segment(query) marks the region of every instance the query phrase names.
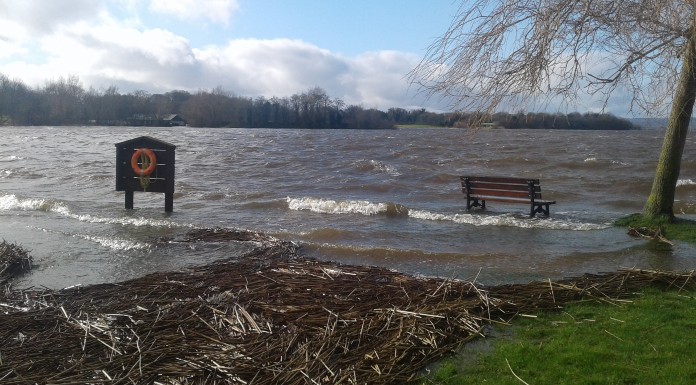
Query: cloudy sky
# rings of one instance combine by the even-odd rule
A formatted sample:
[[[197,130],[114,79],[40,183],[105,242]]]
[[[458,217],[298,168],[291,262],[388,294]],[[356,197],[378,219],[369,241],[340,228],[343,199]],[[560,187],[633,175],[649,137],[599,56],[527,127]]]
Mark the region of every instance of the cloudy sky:
[[[104,88],[114,85],[123,93],[139,90],[155,93],[181,89],[192,91],[220,87],[241,96],[287,96],[316,87],[324,88],[329,95],[366,108],[425,107],[434,110],[447,110],[446,104],[437,100],[424,100],[404,77],[422,58],[427,47],[446,30],[460,3],[456,0],[66,0],[0,0],[0,73],[33,86],[40,86],[48,80],[77,75],[85,88]]]

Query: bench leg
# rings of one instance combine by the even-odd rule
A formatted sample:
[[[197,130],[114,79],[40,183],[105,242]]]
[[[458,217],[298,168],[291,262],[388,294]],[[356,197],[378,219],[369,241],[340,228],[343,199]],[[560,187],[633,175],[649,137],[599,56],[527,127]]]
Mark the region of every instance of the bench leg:
[[[134,205],[134,191],[132,190],[126,190],[125,193],[125,209],[133,209]]]
[[[548,217],[550,216],[550,204],[532,204],[530,215],[533,219],[537,213],[541,213]]]
[[[485,204],[485,200],[480,200],[476,198],[469,198],[471,199],[467,199],[467,210],[469,210],[473,208],[474,207],[480,207],[484,210],[486,206]]]

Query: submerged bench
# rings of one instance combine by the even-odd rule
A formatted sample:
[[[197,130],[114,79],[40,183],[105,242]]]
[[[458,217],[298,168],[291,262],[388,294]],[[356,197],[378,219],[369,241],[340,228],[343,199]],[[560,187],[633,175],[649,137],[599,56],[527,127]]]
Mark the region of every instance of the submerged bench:
[[[467,201],[467,211],[474,207],[480,207],[485,210],[487,200],[511,203],[519,203],[530,204],[530,217],[534,217],[538,213],[542,213],[546,216],[549,216],[549,206],[557,202],[542,199],[540,183],[538,179],[513,178],[501,177],[493,177],[461,176],[462,192],[466,195]]]

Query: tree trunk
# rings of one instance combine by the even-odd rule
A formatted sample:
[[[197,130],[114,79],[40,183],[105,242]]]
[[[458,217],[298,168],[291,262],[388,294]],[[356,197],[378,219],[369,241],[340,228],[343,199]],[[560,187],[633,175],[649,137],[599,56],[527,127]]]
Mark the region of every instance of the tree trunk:
[[[684,53],[683,65],[678,86],[674,96],[672,107],[665,134],[650,195],[643,209],[643,216],[652,219],[666,218],[670,221],[674,219],[673,207],[676,190],[676,186],[680,172],[681,159],[688,132],[690,122],[696,96],[696,27],[692,26],[689,38],[688,38]]]

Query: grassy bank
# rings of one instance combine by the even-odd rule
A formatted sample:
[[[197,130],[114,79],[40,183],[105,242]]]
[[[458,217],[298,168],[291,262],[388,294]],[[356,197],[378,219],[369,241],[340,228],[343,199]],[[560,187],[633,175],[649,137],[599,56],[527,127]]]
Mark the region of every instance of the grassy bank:
[[[648,289],[635,301],[618,306],[598,303],[588,303],[569,306],[562,312],[543,313],[534,318],[517,318],[511,326],[497,328],[499,337],[489,339],[485,345],[466,349],[459,354],[438,364],[429,376],[418,384],[535,384],[696,384],[696,357],[693,353],[696,345],[696,292],[679,293]]]
[[[677,218],[671,222],[664,220],[650,220],[643,217],[639,214],[635,214],[615,221],[615,225],[623,227],[642,230],[644,233],[656,235],[665,239],[675,241],[673,240],[692,243],[696,243],[696,221]]]

